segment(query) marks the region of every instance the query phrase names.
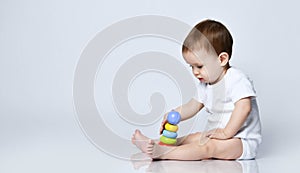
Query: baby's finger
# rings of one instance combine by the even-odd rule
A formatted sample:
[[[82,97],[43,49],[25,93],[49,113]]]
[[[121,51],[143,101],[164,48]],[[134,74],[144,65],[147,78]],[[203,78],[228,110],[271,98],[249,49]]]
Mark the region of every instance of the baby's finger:
[[[164,123],[160,128],[159,132],[161,133],[159,134],[162,134],[164,129]]]
[[[213,135],[212,131],[210,131],[212,130],[208,131],[205,133],[206,137],[209,137]]]
[[[167,122],[167,120],[166,120],[162,122],[160,129],[160,134],[162,134],[164,129],[164,127]]]
[[[208,138],[213,139],[217,138],[216,134],[210,134],[212,135],[208,136]]]
[[[159,134],[162,134],[163,129],[164,128],[160,127]]]

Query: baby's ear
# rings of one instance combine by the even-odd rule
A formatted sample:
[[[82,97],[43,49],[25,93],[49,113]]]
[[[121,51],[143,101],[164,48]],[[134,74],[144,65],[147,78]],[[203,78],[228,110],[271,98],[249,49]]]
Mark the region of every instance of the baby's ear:
[[[222,52],[220,53],[218,59],[219,57],[220,65],[222,66],[226,66],[227,65],[229,60],[229,56],[228,53],[224,52]]]

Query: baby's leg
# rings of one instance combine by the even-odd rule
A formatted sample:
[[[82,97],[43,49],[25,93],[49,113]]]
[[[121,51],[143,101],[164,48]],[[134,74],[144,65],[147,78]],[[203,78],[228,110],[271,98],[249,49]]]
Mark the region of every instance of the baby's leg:
[[[151,158],[156,159],[166,159],[187,160],[196,160],[192,158],[194,158],[194,154],[197,154],[199,150],[201,154],[201,159],[206,158],[208,158],[207,153],[208,152],[201,151],[202,148],[202,150],[206,148],[207,147],[200,147],[200,150],[199,148],[200,144],[199,143],[201,135],[201,133],[196,133],[188,135],[184,137],[178,138],[178,143],[177,141],[178,146],[162,146],[158,144],[158,141],[155,142],[154,140],[149,138],[145,136],[138,130],[136,130],[132,137],[132,143],[136,145],[141,151],[149,155]],[[186,159],[185,156],[189,156]],[[179,155],[174,157],[174,155],[178,155],[177,154]],[[196,153],[195,151],[194,149],[196,149]]]
[[[188,135],[181,145],[169,147],[165,146],[161,146],[156,143],[151,139],[144,136],[141,132],[137,130],[132,138],[132,142],[142,151],[147,154],[151,157],[155,159],[162,159],[185,160],[199,160],[212,158],[225,159],[236,159],[240,157],[242,153],[242,143],[240,139],[236,138],[225,140],[209,139],[207,138],[205,143],[200,143],[201,133],[197,133]]]
[[[154,140],[147,137],[142,134],[139,130],[135,130],[135,132],[132,137],[131,139],[133,144],[135,144],[139,149],[145,153],[149,153],[149,148],[152,149],[154,143],[158,143],[160,141],[158,140]],[[190,134],[186,136],[181,137],[177,139],[177,145],[182,145],[196,142],[199,138],[201,134],[202,133],[198,132],[196,133]]]
[[[212,139],[208,139],[208,141],[202,145],[198,142],[191,143],[177,146],[168,152],[163,153],[159,156],[156,158],[161,159],[183,160],[199,160],[212,158],[223,159],[236,159],[240,157],[243,149],[241,140],[238,138],[232,138],[234,139],[222,140]],[[161,148],[163,146],[159,146],[156,144],[154,144],[154,149],[153,153],[155,153],[155,149],[157,148]]]
[[[198,132],[190,134],[189,135],[178,138],[177,139],[177,145],[182,145],[198,142],[199,144],[199,141],[203,144],[208,141],[206,137],[205,138],[204,133]]]

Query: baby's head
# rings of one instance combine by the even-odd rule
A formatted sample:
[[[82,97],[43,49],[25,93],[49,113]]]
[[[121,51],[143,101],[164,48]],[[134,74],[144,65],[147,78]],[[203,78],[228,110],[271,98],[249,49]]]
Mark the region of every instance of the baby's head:
[[[185,60],[193,68],[193,72],[196,77],[201,81],[207,83],[213,84],[219,81],[223,77],[226,72],[226,70],[230,67],[229,63],[232,53],[233,38],[228,30],[222,23],[212,20],[204,20],[196,25],[191,31],[186,38],[183,44],[182,49],[182,53]]]

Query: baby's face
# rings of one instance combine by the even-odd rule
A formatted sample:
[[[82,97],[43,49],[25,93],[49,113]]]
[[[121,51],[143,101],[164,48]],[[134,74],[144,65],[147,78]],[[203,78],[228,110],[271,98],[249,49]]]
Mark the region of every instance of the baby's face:
[[[221,66],[218,55],[212,53],[208,53],[205,51],[193,52],[189,51],[182,54],[186,62],[192,67],[192,71],[195,77],[201,82],[203,82],[209,84],[214,84],[221,80],[223,76],[222,76],[224,68],[224,67]]]

